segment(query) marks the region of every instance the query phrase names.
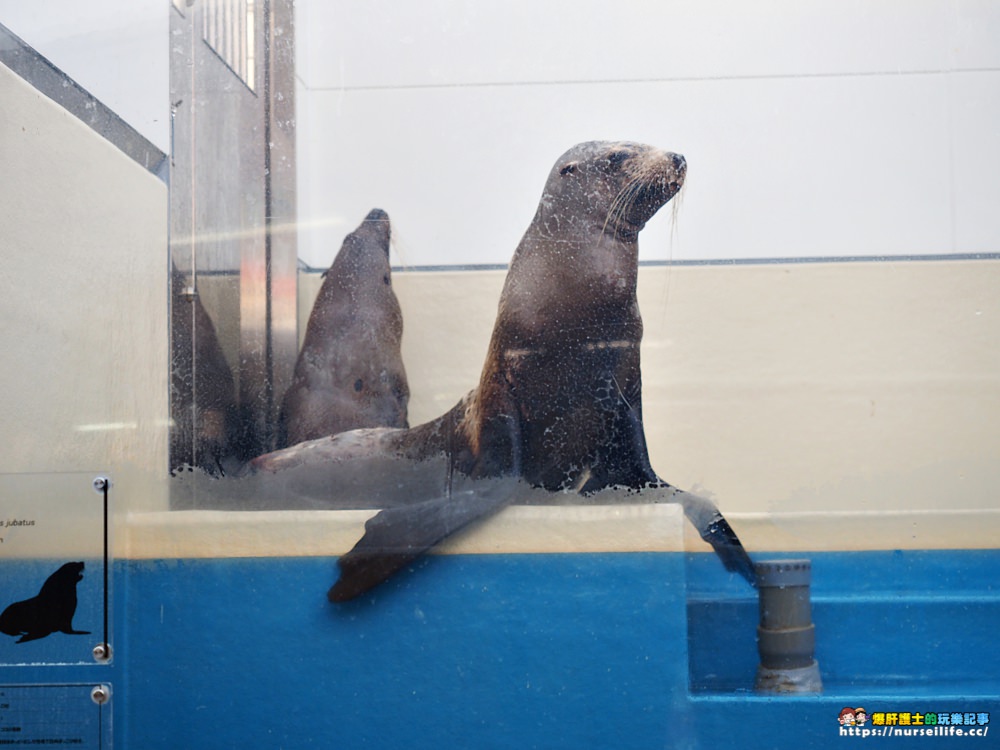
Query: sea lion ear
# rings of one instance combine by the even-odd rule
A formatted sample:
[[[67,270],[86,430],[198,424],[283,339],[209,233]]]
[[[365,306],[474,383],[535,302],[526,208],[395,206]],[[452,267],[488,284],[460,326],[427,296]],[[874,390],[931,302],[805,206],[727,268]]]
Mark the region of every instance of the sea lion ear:
[[[579,162],[573,161],[574,162],[569,162],[562,166],[560,170],[560,175],[564,176],[568,174],[572,174],[575,172]]]

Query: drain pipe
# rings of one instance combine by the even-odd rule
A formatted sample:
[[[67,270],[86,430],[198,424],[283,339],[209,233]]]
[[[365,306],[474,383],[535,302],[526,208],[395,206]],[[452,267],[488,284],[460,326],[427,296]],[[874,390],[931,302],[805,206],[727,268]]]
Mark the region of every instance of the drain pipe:
[[[815,654],[815,628],[811,620],[810,590],[811,576],[811,563],[808,559],[760,561],[755,565],[759,595],[760,623],[757,630],[760,661],[755,682],[755,691],[762,693],[818,693],[822,691],[822,684]]]

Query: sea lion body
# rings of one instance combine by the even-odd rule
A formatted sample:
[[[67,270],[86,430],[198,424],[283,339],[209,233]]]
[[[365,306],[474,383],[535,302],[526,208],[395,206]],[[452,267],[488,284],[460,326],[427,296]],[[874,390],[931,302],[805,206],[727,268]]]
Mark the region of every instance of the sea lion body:
[[[171,403],[170,464],[173,471],[196,466],[213,475],[226,474],[225,466],[238,452],[238,412],[234,377],[225,356],[214,324],[196,291],[188,286],[183,274],[174,266],[171,273],[171,346],[172,350]]]
[[[279,448],[357,428],[384,426],[406,428],[409,391],[401,355],[402,315],[399,303],[392,289],[389,259],[390,225],[388,215],[380,209],[373,209],[357,229],[346,237],[340,251],[327,272],[311,312],[292,382],[283,400],[279,428]]]
[[[496,321],[478,387],[441,418],[409,430],[387,430],[376,435],[370,453],[423,461],[446,455],[450,469],[443,498],[416,498],[413,505],[388,508],[367,522],[365,536],[339,562],[342,575],[328,596],[341,602],[371,588],[458,528],[511,502],[518,489],[502,480],[502,490],[452,495],[456,478],[518,480],[533,487],[591,493],[608,487],[673,489],[651,469],[642,423],[640,357],[642,325],[636,298],[638,234],[655,212],[679,191],[687,170],[683,156],[631,142],[588,142],[573,147],[558,160],[549,175],[535,215],[513,256],[499,303]],[[752,564],[732,530],[711,502],[676,490],[675,499],[728,567],[753,581]],[[255,469],[269,471],[297,468],[307,471],[326,462],[335,472],[340,447],[349,448],[347,435],[256,459]]]
[[[478,387],[443,417],[408,434],[387,436],[402,451],[412,442],[450,453],[455,471],[477,478],[517,473],[529,484],[547,489],[593,491],[612,486],[638,488],[657,479],[649,464],[642,427],[639,348],[643,330],[636,297],[638,263],[637,234],[654,212],[680,189],[687,168],[683,157],[636,143],[583,143],[562,156],[550,174],[534,218],[514,254],[498,306],[498,313]],[[615,203],[627,186],[632,186],[628,205]]]
[[[90,631],[80,631],[73,629],[72,622],[77,606],[77,583],[83,578],[84,562],[69,562],[62,566],[46,580],[36,597],[9,605],[0,615],[0,632],[13,636],[20,636],[18,643],[39,639],[55,632],[70,634],[88,634]]]
[[[641,431],[639,348],[643,330],[636,297],[638,232],[655,210],[679,190],[687,167],[682,157],[632,143],[587,143],[566,152],[551,172],[536,215],[514,254],[502,292],[490,345],[478,387],[441,418],[406,433],[387,434],[385,438],[394,449],[412,457],[414,445],[424,457],[447,450],[457,471],[478,479],[517,471],[530,484],[552,490],[578,489],[588,491],[614,485],[634,487],[656,478],[645,459],[644,437],[638,444],[632,438]],[[611,222],[608,213],[621,189],[640,177],[656,186]]]

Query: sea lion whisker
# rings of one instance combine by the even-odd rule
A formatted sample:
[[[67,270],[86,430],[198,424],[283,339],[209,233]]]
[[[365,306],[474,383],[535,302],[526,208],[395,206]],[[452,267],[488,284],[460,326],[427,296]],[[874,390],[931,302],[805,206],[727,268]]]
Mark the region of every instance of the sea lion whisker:
[[[633,177],[618,193],[613,200],[606,216],[602,232],[606,232],[609,224],[617,228],[625,215],[626,211],[630,209],[634,202],[636,196],[642,190],[642,181],[641,177]]]
[[[611,200],[608,210],[606,214],[604,226],[602,228],[602,232],[606,232],[608,224],[614,219],[614,223],[617,223],[618,219],[629,202],[628,194],[639,181],[637,177],[630,177],[627,181]]]

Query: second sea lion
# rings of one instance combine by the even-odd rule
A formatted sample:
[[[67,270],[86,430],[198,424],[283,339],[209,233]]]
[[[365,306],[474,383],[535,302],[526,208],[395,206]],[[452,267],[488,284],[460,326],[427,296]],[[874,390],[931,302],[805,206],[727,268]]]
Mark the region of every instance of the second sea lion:
[[[324,280],[313,306],[295,368],[293,381],[283,399],[279,422],[279,448],[361,427],[407,427],[408,385],[400,350],[403,324],[399,303],[392,289],[389,259],[390,223],[386,212],[377,208],[370,211],[359,227],[346,237],[332,265],[324,274]]]
[[[224,354],[216,328],[198,293],[174,265],[171,272],[171,337],[172,359],[170,404],[173,425],[170,434],[170,467],[173,472],[196,466],[215,477],[227,474],[227,464],[236,463],[235,456],[238,452],[239,417],[233,374]]]

